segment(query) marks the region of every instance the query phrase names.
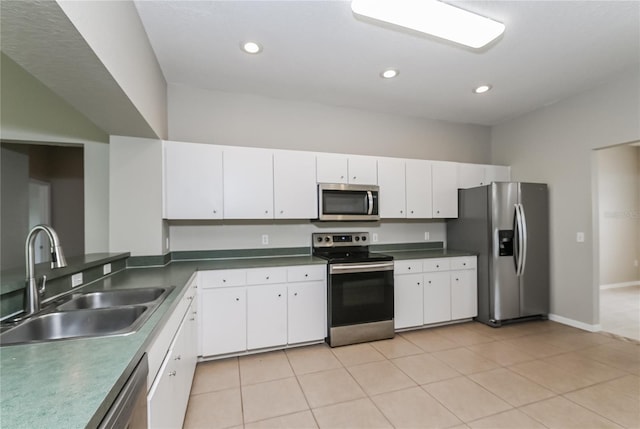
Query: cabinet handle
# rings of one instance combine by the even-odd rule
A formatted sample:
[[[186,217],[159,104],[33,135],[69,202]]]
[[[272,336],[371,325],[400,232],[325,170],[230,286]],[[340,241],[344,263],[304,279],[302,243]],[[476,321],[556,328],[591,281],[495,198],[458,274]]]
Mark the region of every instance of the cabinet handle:
[[[280,210],[280,214],[283,214],[285,212],[282,210]]]
[[[418,287],[421,283],[419,282],[417,282]]]
[[[408,270],[411,270],[411,267],[408,267]]]
[[[456,277],[455,281],[459,281],[458,277],[457,279]]]
[[[216,214],[217,214],[217,210],[213,210],[213,213]]]
[[[270,277],[268,276],[266,276],[266,280],[269,280]]]
[[[344,176],[342,175],[341,174],[340,179],[344,179]]]
[[[415,213],[413,212],[415,211],[411,210],[411,214]]]
[[[278,293],[278,297],[281,297],[283,295],[279,294]]]
[[[226,279],[221,280],[224,282],[222,283],[226,283]]]
[[[305,278],[308,277],[308,274],[305,274]]]
[[[438,215],[440,212],[438,209],[437,211]]]
[[[430,284],[433,282],[429,281],[427,282]]]
[[[465,263],[464,261],[463,266],[466,266],[466,262]]]
[[[268,214],[269,213],[268,210],[265,210],[265,214]]]
[[[181,360],[181,355],[177,355],[179,356],[176,356],[174,360],[177,360],[175,361],[180,360]]]
[[[189,300],[193,300],[194,297],[192,296],[188,296],[187,299]]]
[[[169,372],[168,375],[169,376],[176,376],[176,371],[171,371],[173,372]]]
[[[294,296],[298,296],[298,293],[296,292],[295,291]]]
[[[403,212],[403,210],[400,210],[400,214],[404,213]]]
[[[239,301],[239,298],[234,299],[237,301]]]
[[[193,317],[188,320],[192,321],[195,321],[195,317]]]
[[[436,264],[436,268],[439,268],[441,266],[437,265]]]
[[[194,289],[197,289],[199,287],[196,285],[194,285]]]
[[[356,178],[356,176],[353,176],[354,181]]]

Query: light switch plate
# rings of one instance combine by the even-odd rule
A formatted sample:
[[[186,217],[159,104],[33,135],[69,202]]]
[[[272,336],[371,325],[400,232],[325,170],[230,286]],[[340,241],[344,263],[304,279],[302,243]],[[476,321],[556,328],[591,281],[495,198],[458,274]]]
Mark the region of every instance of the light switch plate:
[[[76,287],[81,285],[83,282],[83,274],[82,272],[74,274],[71,278],[72,286],[72,287]]]
[[[580,243],[584,242],[585,240],[585,236],[584,232],[577,232],[576,237],[576,241]]]
[[[111,273],[111,264],[109,263],[103,265],[103,275],[106,275]]]

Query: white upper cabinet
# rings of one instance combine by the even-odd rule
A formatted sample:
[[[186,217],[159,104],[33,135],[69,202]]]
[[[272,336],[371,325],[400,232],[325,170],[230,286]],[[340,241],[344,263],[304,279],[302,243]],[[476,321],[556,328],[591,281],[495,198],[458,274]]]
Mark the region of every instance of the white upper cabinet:
[[[373,185],[377,184],[377,162],[376,157],[351,155],[349,156],[345,155],[321,153],[316,155],[317,167],[317,183],[323,183],[368,184]]]
[[[222,151],[219,147],[204,144],[164,141],[164,219],[221,219],[223,215],[223,178]]]
[[[224,219],[270,219],[274,218],[273,209],[273,191],[273,160],[272,151],[263,149],[249,148],[225,148],[223,156],[224,198]]]
[[[433,218],[456,218],[458,214],[457,183],[457,168],[455,163],[447,162],[432,162],[432,168],[433,214]]]
[[[420,160],[406,160],[406,196],[407,218],[431,218],[433,205],[432,198],[432,179],[431,162]]]
[[[274,218],[279,219],[309,219],[316,218],[318,214],[317,206],[316,161],[315,155],[309,152],[275,151],[273,155],[274,207]]]
[[[510,167],[506,166],[488,165],[476,164],[460,163],[457,168],[458,180],[458,188],[465,189],[479,186],[483,186],[495,181],[499,182],[510,181]]]
[[[374,185],[378,184],[377,167],[377,160],[375,157],[365,156],[357,156],[353,155],[348,157],[348,183],[353,184]]]
[[[316,158],[317,172],[317,183],[348,183],[348,163],[346,155],[330,154],[317,154]]]
[[[380,203],[379,212],[381,218],[406,218],[406,204],[405,161],[397,158],[378,158],[378,184],[380,188]]]

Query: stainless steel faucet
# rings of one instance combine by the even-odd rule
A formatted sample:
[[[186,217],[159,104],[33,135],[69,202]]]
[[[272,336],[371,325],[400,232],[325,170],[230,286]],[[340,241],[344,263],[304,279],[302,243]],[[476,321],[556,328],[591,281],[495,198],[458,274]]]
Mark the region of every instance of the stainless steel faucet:
[[[51,269],[66,267],[67,265],[59,240],[57,233],[48,225],[41,224],[33,227],[27,236],[25,244],[26,266],[26,283],[25,304],[24,308],[25,312],[24,318],[40,311],[40,294],[44,292],[46,280],[46,276],[43,276],[42,286],[38,288],[35,276],[35,259],[34,255],[35,247],[35,241],[37,234],[41,231],[45,232],[50,242],[51,250]]]

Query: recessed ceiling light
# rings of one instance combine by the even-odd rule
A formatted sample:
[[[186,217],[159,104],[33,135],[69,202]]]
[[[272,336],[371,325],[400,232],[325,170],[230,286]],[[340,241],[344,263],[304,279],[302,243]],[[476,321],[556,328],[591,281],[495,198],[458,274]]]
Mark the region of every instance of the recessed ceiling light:
[[[434,0],[353,0],[351,4],[352,11],[356,14],[397,25],[461,44],[474,48],[481,48],[502,34],[506,28],[504,24],[451,5]]]
[[[399,71],[395,69],[386,69],[388,70],[384,70],[380,75],[382,77],[386,79],[396,78],[395,77],[399,75]]]
[[[486,85],[481,85],[474,89],[473,92],[477,94],[481,94],[486,92],[490,90],[492,87],[493,86],[489,85],[484,84]]]
[[[243,51],[250,54],[256,54],[262,51],[262,46],[256,42],[250,41],[246,42],[243,42],[241,46]]]

